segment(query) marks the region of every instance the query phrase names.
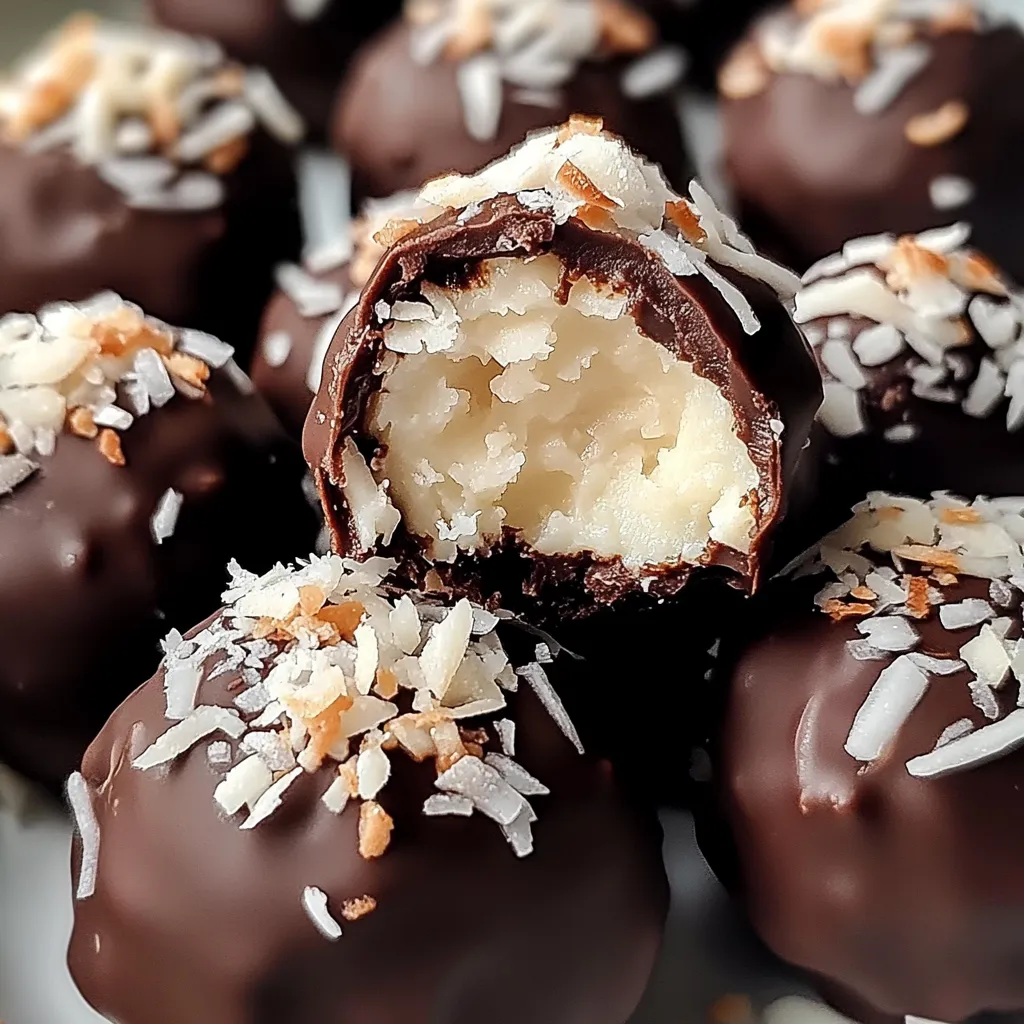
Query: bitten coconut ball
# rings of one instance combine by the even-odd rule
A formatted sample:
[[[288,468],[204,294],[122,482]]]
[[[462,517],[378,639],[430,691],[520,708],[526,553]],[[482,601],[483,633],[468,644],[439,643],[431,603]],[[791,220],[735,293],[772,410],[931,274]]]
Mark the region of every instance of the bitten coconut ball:
[[[299,437],[314,396],[320,385],[324,358],[343,317],[356,305],[361,287],[367,282],[384,250],[380,233],[391,219],[403,219],[406,215],[426,219],[443,211],[428,207],[414,192],[365,203],[349,234],[309,252],[301,264],[283,264],[275,271],[278,288],[264,312],[251,370],[252,381],[291,432]]]
[[[850,238],[883,231],[917,232],[959,217],[974,224],[977,244],[1018,279],[1024,279],[1024,185],[1006,154],[1024,146],[1024,36],[1019,25],[986,13],[984,0],[928,0],[910,5],[864,0],[829,0],[812,4],[796,3],[759,23],[720,72],[728,165],[744,229],[770,253],[800,270],[839,248]]]
[[[266,73],[227,62],[211,42],[137,26],[110,24],[82,16],[73,19],[23,62],[0,93],[0,313],[28,311],[57,300],[82,301],[109,287],[167,322],[204,329],[239,345],[251,346],[262,307],[270,293],[273,264],[296,253],[300,244],[291,148],[302,137],[303,124]]]
[[[344,554],[394,553],[410,576],[513,605],[535,623],[584,616],[629,594],[658,598],[677,592],[696,568],[718,565],[741,586],[754,587],[766,565],[769,538],[784,512],[792,475],[820,398],[820,381],[805,343],[779,299],[795,286],[793,275],[757,255],[697,183],[689,201],[670,191],[659,171],[590,121],[582,120],[538,135],[476,177],[451,176],[426,186],[420,198],[447,211],[423,227],[407,220],[392,227],[393,243],[335,337],[303,438],[338,550]]]
[[[367,1024],[556,1021],[568,1024],[624,1024],[640,1000],[660,943],[668,899],[657,825],[627,809],[605,764],[584,755],[574,728],[540,663],[512,664],[495,630],[497,617],[463,600],[450,607],[382,588],[380,576],[395,564],[378,558],[362,564],[330,556],[260,578],[235,570],[225,609],[190,634],[168,636],[163,669],[114,713],[67,789],[80,826],[74,856],[77,902],[69,958],[72,975],[89,1003],[123,1024],[362,1021]]]
[[[235,555],[265,568],[314,542],[318,523],[301,492],[303,461],[232,358],[230,346],[197,331],[172,329],[109,293],[83,305],[54,304],[35,316],[19,315],[0,319],[0,543],[0,761],[57,790],[111,711],[159,661],[158,642],[170,626],[192,623],[223,589],[225,561]]]
[[[400,10],[399,0],[370,3],[349,3],[344,0],[192,0],[149,0],[149,7],[157,22],[170,28],[215,39],[235,59],[267,68],[317,137],[325,133],[335,95],[347,63],[358,46]]]
[[[837,254],[812,267],[796,300],[796,319],[804,325],[823,372],[825,399],[819,417],[822,428],[820,449],[827,455],[821,485],[832,505],[849,505],[870,489],[886,489],[927,498],[936,489],[991,495],[1024,494],[1024,294],[984,256],[967,245],[971,229],[963,223],[913,236],[883,235],[852,240]]]
[[[1020,1011],[1024,1006],[1024,879],[1024,820],[1018,812],[1024,780],[1024,710],[1018,706],[1024,670],[1020,595],[1024,582],[1024,498],[966,501],[943,494],[927,502],[875,492],[856,510],[855,518],[827,539],[797,573],[751,603],[747,637],[731,679],[717,772],[738,863],[737,892],[762,938],[782,958],[816,974],[832,1000],[859,1019],[918,1017],[959,1022],[984,1011]],[[717,844],[705,842],[705,852],[719,865]]]
[[[524,3],[409,0],[404,17],[371,41],[357,58],[342,89],[334,116],[333,139],[351,164],[356,198],[388,195],[421,186],[427,180],[448,172],[473,173],[502,155],[529,132],[566,121],[575,111],[604,118],[605,124],[659,164],[676,187],[682,188],[691,173],[672,92],[685,67],[681,50],[659,45],[653,21],[623,0],[528,0]]]

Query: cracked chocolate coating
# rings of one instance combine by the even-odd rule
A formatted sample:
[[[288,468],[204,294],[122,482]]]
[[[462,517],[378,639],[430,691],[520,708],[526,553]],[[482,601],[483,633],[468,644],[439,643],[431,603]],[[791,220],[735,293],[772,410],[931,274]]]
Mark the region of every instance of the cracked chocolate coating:
[[[1019,751],[980,767],[935,779],[916,779],[906,771],[906,761],[932,750],[945,728],[966,717],[978,728],[988,722],[971,700],[967,671],[932,679],[927,693],[882,759],[864,766],[845,753],[844,746],[855,715],[887,661],[856,661],[845,644],[859,635],[852,621],[836,624],[812,606],[812,596],[825,582],[820,577],[801,584],[781,583],[752,604],[736,645],[739,655],[727,683],[715,765],[723,818],[705,819],[699,831],[704,852],[746,908],[758,933],[775,953],[812,973],[820,989],[841,1009],[863,1021],[901,1020],[906,1013],[944,1021],[962,1021],[982,1012],[1024,1010],[1024,886],[1018,866],[1024,853],[1024,821],[1018,812],[1024,776],[1024,753]],[[917,623],[922,653],[952,657],[981,627],[947,632],[935,618]],[[988,597],[988,582],[969,578],[946,592],[947,601]],[[1012,685],[1000,696],[1009,711],[1017,696]],[[1019,635],[1020,608],[1013,615],[1012,637]]]
[[[415,295],[420,280],[456,282],[468,278],[481,260],[498,256],[556,255],[565,267],[565,286],[582,275],[626,290],[639,328],[720,388],[734,410],[738,432],[759,472],[758,527],[749,555],[715,544],[704,559],[740,585],[754,586],[768,565],[770,537],[784,514],[797,463],[820,399],[820,379],[804,340],[773,293],[762,284],[723,269],[750,300],[763,324],[758,334],[746,336],[720,293],[700,276],[674,278],[658,257],[634,240],[589,229],[574,219],[558,227],[550,213],[524,210],[512,196],[486,202],[479,213],[462,225],[453,210],[398,242],[379,263],[358,304],[339,328],[325,362],[324,379],[305,426],[304,449],[325,506],[335,550],[351,554],[359,550],[342,494],[341,454],[346,437],[353,437],[369,461],[376,445],[363,425],[367,396],[381,385],[372,369],[383,344],[382,332],[374,317],[374,304]],[[545,557],[528,549],[512,531],[484,558],[461,555],[453,565],[434,566],[447,587],[485,602],[500,603],[542,626],[582,616],[641,592],[640,574],[624,567],[618,559],[599,559],[589,555]],[[671,564],[642,572],[653,580],[643,592],[653,599],[677,594],[694,570],[689,564]],[[428,566],[420,555],[419,541],[399,528],[390,547],[379,552],[399,556],[408,575],[421,582]],[[780,440],[771,429],[772,418],[785,424]]]
[[[624,61],[584,62],[570,81],[558,91],[560,102],[552,106],[527,105],[515,99],[518,90],[506,84],[501,118],[495,138],[478,142],[466,130],[454,63],[441,59],[427,66],[416,63],[410,54],[410,27],[399,20],[377,35],[356,58],[341,90],[333,117],[332,141],[349,160],[353,171],[353,198],[384,197],[418,186],[446,172],[471,173],[500,157],[532,131],[565,122],[574,112],[602,117],[606,126],[662,167],[675,188],[684,188],[692,173],[672,95],[641,100],[628,100],[618,85]]]
[[[249,832],[218,812],[212,793],[224,770],[209,767],[203,742],[164,771],[138,772],[128,762],[167,728],[160,673],[123,703],[85,756],[83,773],[90,787],[101,836],[96,895],[77,903],[68,964],[84,997],[102,1014],[126,1024],[308,1024],[341,1020],[377,1024],[624,1024],[639,1002],[660,945],[668,898],[656,821],[628,811],[605,764],[577,754],[525,685],[499,716],[516,720],[516,760],[553,790],[536,799],[535,852],[518,860],[494,822],[477,813],[470,818],[423,816],[422,801],[434,791],[432,762],[417,765],[400,752],[391,755],[392,777],[378,799],[396,822],[389,849],[378,860],[364,861],[357,852],[358,801],[334,816],[319,801],[336,773],[329,766],[292,784],[279,811]],[[324,890],[345,934],[334,944],[318,934],[299,901],[309,884]],[[201,683],[199,701],[231,706],[233,672]],[[377,910],[352,923],[341,920],[341,902],[368,894],[377,899]]]
[[[965,219],[974,226],[973,242],[1017,280],[1024,280],[1024,184],[1013,160],[1005,157],[1024,145],[1024,34],[1014,26],[979,32],[958,31],[928,39],[933,54],[929,63],[881,114],[861,115],[853,108],[853,90],[845,84],[830,84],[808,75],[772,75],[766,89],[755,97],[723,101],[727,169],[736,193],[742,225],[759,246],[801,271],[817,259],[839,250],[847,239],[887,231],[908,233]],[[957,99],[967,104],[971,113],[965,129],[953,139],[930,148],[911,144],[903,134],[908,120]],[[955,210],[935,210],[929,197],[929,184],[939,175],[965,176],[976,188],[975,200]]]
[[[301,491],[303,461],[260,398],[241,394],[221,371],[213,371],[209,397],[194,401],[179,397],[139,418],[121,435],[126,467],[110,465],[92,442],[62,433],[52,456],[38,459],[41,469],[0,503],[0,761],[57,790],[111,711],[160,660],[158,642],[172,627],[185,628],[219,599],[227,581],[226,564],[234,556],[254,571],[313,550],[318,524]],[[167,488],[179,490],[184,500],[173,535],[157,546],[151,534],[151,517]]]

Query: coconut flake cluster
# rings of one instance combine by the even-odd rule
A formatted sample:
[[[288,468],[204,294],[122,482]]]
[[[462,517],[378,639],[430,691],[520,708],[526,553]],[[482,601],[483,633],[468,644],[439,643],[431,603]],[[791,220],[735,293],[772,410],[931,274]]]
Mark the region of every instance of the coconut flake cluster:
[[[344,491],[360,546],[370,551],[380,537],[387,545],[404,517],[407,531],[426,541],[430,558],[453,562],[460,552],[487,551],[509,530],[540,554],[590,553],[619,560],[629,568],[698,562],[712,542],[748,553],[757,527],[751,495],[761,482],[725,397],[716,387],[639,330],[625,297],[606,283],[580,278],[565,297],[559,294],[561,263],[551,255],[526,261],[503,257],[483,261],[472,283],[461,288],[422,284],[419,298],[376,305],[384,339],[381,388],[369,401],[368,426],[382,448],[371,468],[350,439],[343,454]],[[591,120],[580,118],[559,129],[543,132],[475,176],[449,176],[427,184],[419,198],[433,207],[462,209],[458,220],[468,223],[489,199],[512,194],[525,209],[552,211],[557,222],[597,217],[602,230],[641,240],[676,276],[702,275],[717,289],[745,332],[755,335],[761,326],[744,294],[722,275],[719,267],[733,267],[790,297],[799,283],[795,276],[760,256],[697,183],[687,200],[671,191],[660,172]]]
[[[991,20],[976,0],[916,0],[911,4],[885,0],[823,0],[813,3],[794,3],[759,22],[752,40],[737,50],[720,72],[720,89],[727,98],[742,99],[763,92],[773,74],[792,73],[810,75],[828,83],[844,81],[854,87],[854,107],[864,115],[877,114],[889,107],[907,86],[932,61],[933,53],[928,38],[954,31],[981,31]]]
[[[863,402],[871,369],[898,359],[904,361],[915,397],[960,406],[968,416],[988,418],[1008,399],[1005,412],[1007,431],[1018,431],[1024,422],[1024,295],[979,253],[967,247],[971,228],[962,223],[912,236],[877,235],[848,242],[841,253],[825,258],[809,270],[796,300],[796,321],[802,324],[825,372],[825,400],[819,418],[834,436],[849,437],[868,431]],[[917,427],[909,422],[892,427],[886,437],[897,442],[912,439]],[[980,338],[984,345],[980,359],[961,351]]]
[[[1024,498],[977,499],[971,502],[940,492],[930,502],[876,492],[854,510],[854,518],[827,537],[795,571],[797,576],[827,573],[831,579],[816,595],[815,606],[836,621],[855,621],[859,636],[846,644],[854,659],[879,663],[878,679],[855,718],[845,746],[849,755],[867,763],[882,758],[931,685],[951,685],[941,678],[965,672],[973,702],[991,723],[977,730],[968,718],[949,725],[934,751],[909,761],[906,769],[916,777],[933,777],[974,767],[1024,746],[1024,641],[1021,637],[1021,594],[1024,590]],[[921,637],[914,623],[936,619],[951,635],[950,646],[959,657],[937,657],[921,649]],[[989,581],[988,598],[964,597],[956,591],[964,577]],[[1018,687],[1017,709],[1004,714],[998,695],[1012,684]],[[960,641],[957,634],[981,627],[971,639]]]
[[[411,57],[422,65],[445,59],[457,63],[457,81],[468,135],[482,141],[497,137],[507,85],[518,102],[534,106],[559,106],[559,90],[574,76],[581,62],[619,56],[637,57],[622,73],[621,87],[625,95],[638,100],[669,90],[681,80],[686,66],[684,53],[676,47],[659,46],[654,21],[626,0],[436,0],[414,0],[406,6],[406,18],[412,24]]]
[[[227,62],[216,43],[150,27],[101,22],[89,15],[74,16],[37,51],[23,61],[13,78],[0,86],[0,137],[33,153],[68,146],[79,161],[90,166],[134,208],[184,211],[214,208],[224,200],[223,176],[235,169],[248,153],[250,135],[260,127],[285,144],[296,144],[304,134],[303,123],[266,72]]]
[[[163,405],[179,394],[192,399],[203,398],[211,370],[223,367],[242,384],[245,378],[232,359],[232,347],[205,333],[190,329],[176,329],[143,314],[141,310],[111,292],[80,304],[58,303],[42,308],[37,315],[10,314],[0,319],[0,493],[7,493],[38,468],[32,456],[51,456],[62,432],[95,440],[100,451],[114,465],[124,465],[119,435],[138,418]]]
[[[340,815],[351,802],[359,805],[358,850],[368,860],[386,851],[394,823],[377,799],[388,783],[395,756],[434,764],[436,792],[423,805],[424,815],[484,815],[495,821],[518,856],[526,856],[533,848],[531,825],[537,819],[529,798],[547,795],[548,789],[515,761],[515,725],[502,715],[507,693],[526,680],[563,731],[582,753],[579,739],[540,663],[531,663],[514,671],[494,630],[499,618],[465,600],[449,608],[409,595],[396,596],[381,585],[394,562],[378,558],[359,563],[331,555],[288,569],[279,566],[260,578],[231,565],[232,581],[221,616],[189,640],[174,630],[165,641],[164,680],[168,729],[134,759],[133,767],[146,772],[171,763],[202,741],[208,741],[207,758],[223,774],[212,799],[246,831],[270,817],[287,797],[287,790],[303,773],[328,775],[321,801],[330,812]],[[242,684],[231,708],[196,703],[202,681],[237,672]]]

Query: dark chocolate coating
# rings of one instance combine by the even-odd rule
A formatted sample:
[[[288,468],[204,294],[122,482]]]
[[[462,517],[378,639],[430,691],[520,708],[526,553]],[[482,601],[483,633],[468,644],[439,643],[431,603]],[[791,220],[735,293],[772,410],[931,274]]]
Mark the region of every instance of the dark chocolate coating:
[[[300,439],[306,417],[314,395],[306,381],[316,340],[326,317],[304,318],[289,296],[279,289],[274,293],[264,312],[250,370],[254,384],[291,434]],[[263,342],[271,335],[283,331],[288,335],[292,344],[286,360],[280,366],[271,366],[264,355]],[[351,290],[347,266],[317,276],[339,285],[344,296]]]
[[[40,459],[41,470],[0,503],[0,761],[57,790],[113,708],[159,661],[158,641],[173,626],[184,628],[218,599],[227,582],[226,563],[234,556],[257,569],[311,550],[317,531],[316,518],[301,492],[302,461],[259,396],[243,396],[220,372],[212,373],[211,396],[197,401],[180,397],[140,418],[121,437],[127,466],[111,466],[91,442],[63,433],[52,456]],[[158,546],[151,536],[151,518],[164,492],[172,486],[185,497],[173,535]]]
[[[57,300],[82,301],[101,291],[112,290],[165,322],[209,331],[245,352],[251,347],[260,313],[272,286],[272,270],[277,261],[296,255],[300,241],[291,152],[257,133],[250,154],[226,181],[227,197],[222,207],[202,212],[158,212],[130,209],[121,193],[102,181],[95,170],[79,163],[66,149],[34,154],[0,144],[0,313],[31,311]]]
[[[311,21],[299,21],[289,14],[283,0],[149,0],[149,8],[156,21],[170,28],[216,39],[233,58],[268,69],[288,99],[302,114],[313,137],[320,138],[325,134],[335,93],[346,66],[357,46],[400,10],[400,0],[367,3],[348,0],[329,0],[323,13]]]
[[[753,587],[768,567],[771,535],[784,514],[799,457],[820,400],[820,379],[805,341],[772,291],[757,281],[723,270],[748,298],[762,321],[761,331],[748,337],[721,294],[701,276],[674,277],[659,257],[634,240],[588,228],[574,218],[557,227],[552,214],[526,210],[510,195],[484,203],[481,212],[460,225],[458,211],[450,211],[400,241],[382,258],[354,310],[345,318],[328,352],[321,387],[306,423],[303,448],[322,497],[335,550],[348,554],[359,549],[341,491],[341,456],[346,437],[353,437],[369,461],[376,443],[363,429],[366,399],[383,379],[372,370],[383,339],[373,311],[376,303],[413,295],[421,280],[467,280],[482,259],[552,253],[563,263],[565,290],[579,277],[611,282],[630,296],[631,311],[641,330],[718,387],[733,408],[739,432],[760,475],[759,525],[749,556],[715,543],[704,558],[743,585]],[[589,614],[640,590],[640,578],[617,559],[598,559],[591,555],[543,556],[528,550],[508,529],[502,543],[485,558],[461,556],[453,564],[434,567],[452,590],[519,611],[531,622],[556,629],[561,621]],[[677,593],[694,569],[683,562],[643,573],[655,577],[647,592],[655,599]],[[427,567],[419,556],[418,542],[400,528],[387,552],[400,557],[413,578],[422,579]],[[781,442],[770,429],[771,417],[785,424]]]
[[[701,830],[704,851],[735,889],[763,940],[781,957],[819,976],[822,989],[841,1009],[867,1021],[912,1014],[945,1021],[961,1021],[981,1012],[1024,1009],[1024,884],[1019,867],[1024,851],[1024,820],[1018,812],[1024,776],[1024,752],[1019,751],[981,767],[930,780],[912,777],[905,762],[932,750],[944,729],[964,717],[980,727],[988,722],[971,701],[967,672],[932,679],[928,692],[881,760],[862,766],[843,749],[854,717],[886,662],[854,660],[845,642],[858,636],[853,622],[836,624],[812,607],[811,596],[826,580],[818,579],[802,585],[782,584],[751,605],[752,633],[731,676],[716,771],[732,839],[731,850],[715,828]],[[922,636],[920,651],[951,657],[980,627],[950,632],[934,618],[914,624]],[[945,591],[947,601],[988,596],[988,581],[969,579]],[[1011,706],[1017,689],[1011,684],[1002,698]],[[1011,638],[1020,634],[1018,612]]]
[[[433,790],[434,765],[392,754],[392,778],[378,798],[396,823],[390,846],[381,858],[366,862],[357,853],[358,806],[355,801],[338,817],[318,802],[335,773],[328,767],[293,784],[276,814],[248,833],[220,815],[212,797],[219,774],[208,765],[203,742],[163,773],[135,771],[128,761],[167,728],[160,674],[122,704],[87,754],[82,768],[92,792],[101,836],[97,893],[77,905],[68,963],[85,998],[107,1016],[126,1024],[307,1024],[353,1020],[373,1024],[624,1024],[640,1000],[661,940],[668,896],[656,823],[627,809],[605,764],[577,755],[527,688],[511,698],[506,716],[516,719],[516,760],[552,788],[552,795],[536,798],[535,853],[519,861],[489,818],[423,817],[420,807]],[[323,939],[303,912],[299,897],[308,884],[327,892],[336,918],[343,900],[368,894],[378,900],[375,912],[349,924],[337,944]],[[199,701],[231,705],[231,673],[201,684]]]
[[[973,242],[1017,280],[1024,279],[1024,183],[1007,155],[1024,148],[1024,36],[1018,28],[1004,27],[983,32],[956,31],[928,39],[933,52],[930,62],[882,113],[862,116],[853,108],[853,90],[845,84],[830,84],[808,75],[772,75],[765,91],[750,98],[723,101],[727,169],[733,184],[743,226],[758,245],[798,270],[839,249],[851,238],[887,231],[909,233],[963,219],[974,226]],[[964,130],[950,141],[929,148],[911,144],[903,133],[908,120],[957,99],[966,103],[971,114]],[[937,176],[950,174],[965,177],[977,188],[973,202],[954,210],[936,210],[930,200],[929,185]]]
[[[472,173],[505,154],[531,131],[562,123],[575,113],[603,117],[606,129],[624,137],[631,146],[661,166],[675,188],[684,188],[692,173],[672,96],[661,96],[641,101],[629,100],[621,91],[618,80],[626,63],[617,60],[582,63],[573,78],[559,91],[561,102],[553,107],[526,105],[513,99],[517,90],[506,85],[503,109],[496,138],[484,141],[473,140],[465,128],[454,63],[441,59],[424,67],[410,56],[410,27],[399,20],[375,37],[356,58],[342,88],[333,117],[332,138],[336,147],[350,160],[353,173],[353,198],[384,197],[418,186],[446,172]]]

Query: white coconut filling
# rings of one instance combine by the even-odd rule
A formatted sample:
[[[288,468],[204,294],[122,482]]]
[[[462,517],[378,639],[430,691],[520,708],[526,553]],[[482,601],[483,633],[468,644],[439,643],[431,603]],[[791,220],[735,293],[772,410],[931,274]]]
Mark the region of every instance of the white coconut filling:
[[[373,467],[379,493],[360,489],[380,505],[384,490],[411,533],[430,541],[434,559],[453,561],[459,552],[487,549],[509,526],[540,554],[588,553],[619,558],[629,567],[699,560],[712,540],[748,553],[756,524],[748,495],[758,487],[758,473],[738,433],[733,410],[718,388],[641,332],[626,311],[626,299],[583,278],[573,286],[565,306],[555,299],[561,268],[555,256],[528,261],[504,258],[487,261],[479,286],[464,291],[424,285],[424,302],[397,302],[385,330],[385,346],[399,353],[369,409],[368,426],[385,450]]]

